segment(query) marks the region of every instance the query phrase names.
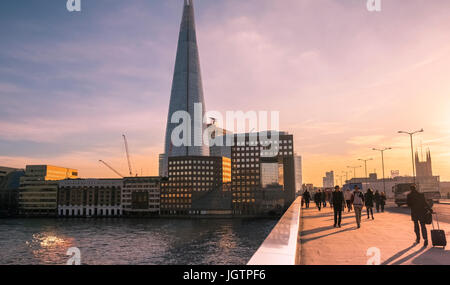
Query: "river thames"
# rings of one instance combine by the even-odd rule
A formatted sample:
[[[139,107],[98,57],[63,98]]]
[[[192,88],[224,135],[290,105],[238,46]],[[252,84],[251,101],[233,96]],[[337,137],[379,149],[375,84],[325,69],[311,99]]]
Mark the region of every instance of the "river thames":
[[[277,219],[122,219],[0,219],[0,264],[65,264],[70,257],[66,253],[69,248],[76,247],[81,251],[81,264],[96,265],[122,264],[127,265],[235,265],[246,264],[253,254],[268,235],[276,223]]]

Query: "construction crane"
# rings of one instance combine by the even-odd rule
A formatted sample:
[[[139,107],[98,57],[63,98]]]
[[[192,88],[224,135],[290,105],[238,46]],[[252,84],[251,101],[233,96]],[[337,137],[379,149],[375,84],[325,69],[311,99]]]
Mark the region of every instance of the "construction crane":
[[[99,160],[99,162],[103,163],[104,165],[108,167],[108,168],[114,172],[119,176],[123,178],[124,176],[117,171],[104,161],[103,160]]]
[[[132,172],[132,168],[130,159],[128,145],[127,140],[125,134],[123,134],[123,136],[125,147],[127,159],[128,164],[129,172],[130,177],[133,176]]]

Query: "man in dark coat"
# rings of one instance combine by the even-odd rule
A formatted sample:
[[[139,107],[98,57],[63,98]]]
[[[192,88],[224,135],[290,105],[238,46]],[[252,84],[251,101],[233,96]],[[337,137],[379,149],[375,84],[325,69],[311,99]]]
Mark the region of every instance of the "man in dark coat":
[[[326,201],[327,201],[326,198],[326,190],[324,189],[321,194],[322,194],[321,199],[322,199],[323,207],[325,208],[327,206]]]
[[[320,188],[315,194],[314,196],[314,200],[319,211],[321,211],[322,201],[322,194],[320,190]]]
[[[305,203],[305,208],[309,208],[309,204],[310,202],[311,196],[308,190],[305,190],[303,194],[303,199]]]
[[[428,246],[428,238],[425,220],[427,213],[432,211],[430,207],[426,202],[425,197],[423,193],[419,193],[413,184],[411,187],[411,192],[407,196],[407,202],[408,206],[411,210],[411,218],[414,223],[414,229],[416,236],[416,243],[420,243],[420,233],[419,224],[420,222],[420,227],[422,232],[422,236],[424,240],[424,247]]]
[[[374,196],[372,190],[369,188],[366,193],[365,196],[365,207],[366,205],[368,219],[370,219],[370,215],[368,214],[371,214],[372,219],[374,219],[373,210]]]
[[[342,192],[339,187],[340,186],[336,186],[334,192],[332,192],[332,201],[334,212],[334,227],[338,226],[340,229],[341,225],[342,215],[344,200],[344,196]]]

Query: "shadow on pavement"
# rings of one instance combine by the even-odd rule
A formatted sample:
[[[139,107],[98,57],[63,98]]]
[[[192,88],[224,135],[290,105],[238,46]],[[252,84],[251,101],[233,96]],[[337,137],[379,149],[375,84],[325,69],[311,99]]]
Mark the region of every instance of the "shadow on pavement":
[[[334,229],[333,225],[329,225],[331,226],[326,226],[312,229],[310,230],[306,230],[301,232],[301,236],[304,236],[320,232],[328,230]],[[349,225],[353,223],[342,223],[341,226]]]
[[[344,216],[343,214],[342,219],[342,220],[351,218],[355,218],[355,216],[353,215],[348,215]],[[334,221],[334,217],[330,219],[327,219],[327,221]]]
[[[426,250],[426,248],[425,247],[421,247],[418,251],[414,252],[403,258],[399,260],[392,264],[393,265],[400,265],[406,262],[412,258],[416,256],[422,252]]]
[[[311,216],[306,216],[302,215],[302,219],[314,219],[326,217],[332,216],[335,214],[331,212],[332,213],[322,213],[317,215]]]
[[[327,234],[315,237],[309,238],[303,239],[305,238],[301,238],[301,243],[303,244],[308,242],[314,240],[322,238],[333,235],[348,231],[355,230],[358,228],[356,227],[357,226],[345,229],[335,232],[334,232]]]
[[[411,263],[417,265],[450,265],[450,250],[446,250],[442,248],[434,247],[433,247],[414,259]]]
[[[389,258],[380,265],[387,265],[403,255],[404,254],[416,246],[417,244],[414,243],[409,247],[402,250],[397,253]]]

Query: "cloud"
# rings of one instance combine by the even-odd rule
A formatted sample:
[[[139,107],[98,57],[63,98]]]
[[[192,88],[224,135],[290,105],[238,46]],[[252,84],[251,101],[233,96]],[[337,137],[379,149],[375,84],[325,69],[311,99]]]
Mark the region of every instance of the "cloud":
[[[431,3],[415,0],[406,5],[400,1],[387,1],[381,13],[373,14],[366,11],[364,1],[300,0],[196,1],[196,19],[207,110],[280,110],[281,129],[294,133],[295,149],[306,158],[305,180],[320,184],[323,170],[342,169],[360,156],[375,156],[370,147],[389,146],[396,148],[389,155],[386,163],[407,173],[409,165],[408,138],[395,134],[398,129],[424,127],[423,144],[431,147],[436,159],[432,165],[450,179],[446,157],[445,146],[450,145],[450,124],[448,96],[450,87],[447,77],[450,72],[449,41],[450,19],[448,15],[450,1],[436,1]],[[42,7],[25,19],[23,7],[1,4],[11,15],[0,17],[2,33],[0,56],[0,141],[4,149],[2,155],[12,161],[40,162],[39,153],[52,153],[51,160],[54,164],[67,163],[82,168],[85,175],[108,175],[97,165],[97,159],[104,158],[124,171],[121,133],[127,132],[137,163],[156,170],[158,154],[162,149],[179,26],[182,6],[178,1],[108,1],[108,10],[104,1],[88,1],[84,14],[74,17],[68,13],[59,13],[53,5]],[[18,156],[5,155],[6,150]]]
[[[379,143],[385,137],[382,135],[369,135],[367,136],[359,136],[351,137],[348,141],[347,139],[347,143],[357,145],[375,145]]]

